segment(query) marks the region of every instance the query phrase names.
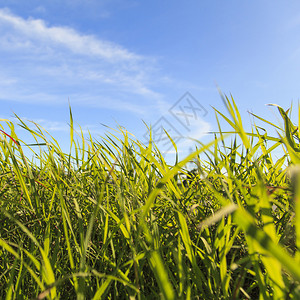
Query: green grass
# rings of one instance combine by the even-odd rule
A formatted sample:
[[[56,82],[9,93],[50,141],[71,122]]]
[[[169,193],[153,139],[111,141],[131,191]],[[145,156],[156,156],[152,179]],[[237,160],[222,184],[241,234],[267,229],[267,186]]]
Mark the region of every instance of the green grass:
[[[288,113],[280,107],[276,107],[284,123],[284,129],[258,116],[254,115],[259,122],[264,122],[276,130],[277,134],[273,137],[264,129],[254,124],[250,133],[246,132],[234,100],[222,96],[228,113],[224,114],[216,110],[216,117],[224,119],[232,128],[232,132],[222,132],[221,126],[210,144],[203,145],[198,141],[196,151],[174,165],[167,164],[159,150],[152,141],[146,146],[122,129],[117,133],[105,135],[99,142],[90,136],[88,142],[81,133],[74,132],[72,114],[70,109],[70,153],[63,153],[57,141],[37,124],[28,125],[19,118],[19,126],[33,137],[35,143],[30,145],[19,139],[11,122],[2,119],[0,149],[0,299],[286,299],[300,299],[300,167],[299,127],[292,122]],[[34,159],[26,158],[23,151],[24,147],[31,149],[35,155]],[[281,148],[282,157],[274,161],[272,153]],[[191,173],[185,168],[192,160],[196,166]],[[184,174],[188,175],[184,182]]]

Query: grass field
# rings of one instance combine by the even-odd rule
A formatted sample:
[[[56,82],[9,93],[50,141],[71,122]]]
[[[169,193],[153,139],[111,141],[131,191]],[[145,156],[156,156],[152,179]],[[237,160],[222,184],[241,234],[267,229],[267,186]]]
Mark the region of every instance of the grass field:
[[[168,165],[154,143],[143,144],[121,129],[122,139],[115,134],[109,134],[98,141],[91,137],[87,140],[74,132],[72,114],[70,109],[70,153],[63,153],[57,141],[36,123],[34,129],[19,118],[19,125],[35,139],[35,144],[28,145],[17,137],[14,126],[10,121],[2,121],[0,152],[0,299],[300,299],[300,167],[299,127],[293,124],[288,113],[283,108],[277,107],[284,124],[284,129],[258,116],[254,118],[277,130],[277,134],[271,136],[263,128],[253,125],[251,132],[245,132],[238,110],[233,99],[224,97],[227,113],[216,112],[217,120],[222,117],[232,128],[232,133],[223,133],[220,127],[211,143],[203,145],[199,142],[196,151],[174,165]],[[32,160],[24,156],[24,147],[32,149],[36,154]],[[281,159],[273,160],[272,153],[278,149],[283,153]],[[193,160],[194,172],[189,172],[186,166]]]

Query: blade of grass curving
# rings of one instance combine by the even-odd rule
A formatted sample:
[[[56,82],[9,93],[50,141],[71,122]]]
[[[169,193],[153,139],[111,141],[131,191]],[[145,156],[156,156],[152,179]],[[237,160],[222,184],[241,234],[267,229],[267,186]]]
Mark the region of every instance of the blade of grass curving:
[[[75,265],[73,255],[73,249],[71,246],[68,227],[71,231],[71,234],[73,234],[74,240],[77,246],[77,249],[81,249],[80,248],[77,244],[75,235],[72,228],[72,225],[68,211],[67,211],[65,202],[61,192],[61,188],[58,188],[58,191],[57,191],[60,202],[62,213],[63,226],[64,234],[66,241],[67,250],[70,266],[72,271],[75,271]],[[75,291],[78,292],[78,279],[75,277],[73,277]],[[55,191],[57,186],[58,185],[55,185]]]
[[[24,178],[20,169],[19,164],[11,147],[5,138],[4,140],[3,140],[6,145],[7,148],[11,159],[13,164],[14,169],[18,180],[20,184],[22,191],[24,194],[26,198],[31,209],[34,210],[31,199],[30,194],[25,183]]]
[[[300,167],[298,164],[297,166],[293,166],[290,171],[291,175],[291,180],[295,209],[295,216],[294,220],[295,224],[296,240],[295,242],[296,246],[295,258],[298,262],[300,265]]]
[[[15,273],[17,266],[18,261],[15,259],[13,264],[11,268],[11,270],[9,274],[9,278],[6,289],[6,295],[5,300],[9,300],[13,298],[12,296],[13,294],[14,289],[14,285],[13,280],[14,282]]]
[[[4,215],[15,222],[22,230],[37,246],[38,247],[42,257],[43,262],[42,267],[42,271],[43,277],[48,286],[54,282],[55,282],[55,278],[54,273],[49,260],[44,250],[39,243],[32,233],[19,221],[12,217],[8,212],[4,211],[3,210]],[[51,297],[55,298],[57,296],[56,289],[57,288],[55,288],[51,290]]]
[[[181,249],[181,239],[179,234],[178,236],[178,242],[177,246],[178,258],[177,256],[178,264],[177,262],[178,267],[178,271],[179,289],[178,287],[179,292],[178,294],[179,298],[183,298],[183,294],[186,281],[186,277],[184,272],[183,261],[183,257]]]
[[[72,149],[72,147],[74,139],[74,127],[73,118],[70,102],[69,103],[69,109],[70,125],[69,123],[70,127],[70,149]]]
[[[109,213],[107,213],[105,217],[105,222],[103,234],[103,244],[105,245],[107,240],[109,228]],[[106,210],[109,211],[110,211],[109,208],[109,197],[107,197]]]
[[[91,237],[93,227],[94,227],[95,220],[100,208],[101,202],[103,201],[104,193],[105,186],[103,186],[100,191],[100,195],[98,196],[97,203],[91,215],[86,232],[84,242],[82,246],[83,246],[80,262],[80,270],[81,272],[85,271],[86,267],[86,255],[89,245]],[[80,277],[79,282],[77,297],[78,300],[84,299],[85,289],[85,282]],[[112,166],[112,167],[109,171],[106,178],[106,182],[107,182],[110,175],[113,171],[114,170],[114,166]]]
[[[175,160],[175,165],[179,164],[178,163],[178,151],[176,143],[174,141],[165,129],[164,130],[164,131],[167,136],[171,142],[174,148],[176,153]]]
[[[232,203],[233,204],[229,204],[223,207],[211,216],[206,219],[200,223],[197,227],[198,230],[202,230],[206,227],[209,227],[214,224],[220,221],[221,220],[225,217],[233,213],[238,207],[236,204]]]
[[[194,272],[195,276],[195,283],[202,294],[204,294],[204,290],[203,283],[204,285],[206,281],[204,275],[200,269],[197,264],[196,258],[194,254],[194,252],[192,248],[192,244],[189,233],[185,218],[178,210],[177,215],[178,213],[178,218],[180,225],[180,234],[186,249],[188,259],[189,259],[192,265],[192,268]]]
[[[220,282],[222,290],[224,295],[229,295],[228,291],[231,278],[231,276],[230,272],[228,272],[227,260],[226,255],[226,250],[229,236],[228,233],[230,234],[230,227],[229,223],[225,224],[225,221],[224,216],[218,226],[216,234],[215,246],[218,250],[220,265],[219,264],[220,274]]]
[[[234,128],[239,135],[243,142],[246,148],[250,148],[250,143],[246,133],[243,128],[241,117],[235,102],[232,96],[231,97],[231,101],[229,100],[227,96],[222,93],[220,89],[218,89],[221,97],[228,111],[234,122],[232,122],[226,117],[218,111],[215,109],[230,125]]]
[[[51,239],[50,222],[46,225],[44,241],[44,248],[45,254],[48,258],[49,254]]]
[[[249,112],[251,115],[267,124],[272,125],[270,126],[274,127],[279,130],[282,130],[282,128],[281,128],[275,124],[255,114],[251,112]]]
[[[294,151],[299,152],[300,152],[300,148],[299,145],[296,144],[294,140],[293,135],[297,130],[297,129],[292,123],[286,112],[279,106],[274,104],[269,104],[276,107],[277,107],[284,121],[285,125],[285,135],[287,140],[289,144],[293,149]]]
[[[189,155],[175,166],[165,173],[162,179],[157,183],[156,188],[152,190],[145,204],[142,209],[142,220],[146,217],[156,197],[160,192],[160,191],[166,182],[170,179],[176,174],[179,173],[177,172],[197,155],[209,149],[215,142],[216,141],[211,141],[213,142],[208,143]],[[155,163],[156,161],[152,155],[149,158],[152,163]]]
[[[234,213],[234,218],[237,224],[238,224],[243,228],[244,232],[262,247],[266,251],[273,257],[277,259],[285,269],[293,275],[295,279],[300,280],[300,268],[299,263],[286,253],[286,252],[280,245],[276,243],[265,233],[255,225],[256,222],[251,215],[242,208],[238,208]]]
[[[36,274],[29,265],[24,262],[23,263],[24,265],[27,270],[31,275],[38,285],[42,290],[45,288],[44,284],[40,280]],[[7,242],[0,238],[0,247],[2,247],[3,248],[14,256],[16,257],[14,258],[20,259],[20,257],[19,255]],[[37,261],[35,258],[31,261]],[[31,258],[34,256],[28,256]],[[39,263],[36,265],[40,266]]]
[[[300,164],[300,154],[297,152],[295,150],[290,144],[286,138],[286,137],[281,136],[278,132],[278,134],[283,142],[286,148],[290,159],[293,164]]]
[[[264,224],[263,229],[264,233],[269,237],[270,237],[275,244],[278,244],[279,238],[276,232],[276,229],[274,223],[274,219],[271,212],[272,211],[266,189],[261,179],[257,186],[259,190],[258,193],[260,200],[259,206],[261,211],[261,218]],[[273,287],[274,291],[274,296],[279,299],[279,298],[284,297],[284,290],[285,284],[283,280],[281,272],[282,272],[282,265],[278,259],[271,257],[266,256],[262,256],[262,261],[264,264],[270,278],[274,283]]]
[[[99,300],[103,299],[102,296],[103,296],[105,292],[111,284],[112,280],[112,278],[108,278],[103,282],[105,283],[102,283],[100,287],[95,294],[92,300]]]
[[[167,272],[166,272],[164,264],[162,259],[161,256],[157,250],[152,250],[150,253],[150,257],[149,261],[155,276],[157,278],[157,282],[163,295],[164,299],[169,300],[175,299],[174,291],[172,286],[169,280]]]
[[[20,265],[18,274],[14,289],[14,290],[15,296],[19,294],[20,296],[21,292],[19,292],[19,290],[21,286],[21,280],[22,274],[26,272],[23,272],[23,268],[24,262],[23,253],[21,250],[20,255]],[[15,300],[16,296],[14,298]]]

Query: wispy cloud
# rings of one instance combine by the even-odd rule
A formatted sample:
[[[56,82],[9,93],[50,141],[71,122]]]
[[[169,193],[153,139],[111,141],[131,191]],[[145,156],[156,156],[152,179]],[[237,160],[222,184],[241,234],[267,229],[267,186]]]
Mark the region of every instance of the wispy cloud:
[[[212,130],[212,125],[208,122],[202,119],[201,119],[194,122],[193,123],[190,132],[186,134],[186,136],[179,142],[178,147],[178,148],[183,149],[185,149],[185,151],[190,150],[190,148],[195,146],[195,142],[199,141],[205,136]],[[193,151],[196,149],[192,149]]]
[[[122,109],[136,113],[144,113],[148,110],[146,105],[153,105],[153,101],[161,101],[162,96],[151,87],[151,83],[157,80],[159,76],[155,59],[137,54],[116,43],[101,39],[97,36],[81,33],[70,27],[52,26],[43,20],[30,18],[26,19],[16,15],[7,9],[0,9],[0,54],[3,58],[0,64],[2,71],[0,78],[7,78],[5,85],[3,81],[0,85],[0,99],[28,102],[47,102],[56,103],[69,97],[76,97],[75,102],[86,101],[85,99],[90,99],[87,104],[92,103],[106,107],[108,103],[100,100],[109,98],[112,109]],[[102,94],[107,97],[97,97]]]
[[[110,42],[97,39],[97,38],[91,35],[84,35],[77,32],[73,29],[67,27],[49,26],[42,20],[30,18],[26,20],[11,13],[6,9],[2,9],[0,12],[0,20],[1,24],[7,25],[19,33],[23,34],[23,38],[33,41],[35,40],[44,42],[48,45],[53,43],[59,46],[63,46],[73,53],[95,56],[112,62],[125,61],[135,62],[143,58],[125,49],[120,46]],[[13,42],[10,46],[14,46]]]

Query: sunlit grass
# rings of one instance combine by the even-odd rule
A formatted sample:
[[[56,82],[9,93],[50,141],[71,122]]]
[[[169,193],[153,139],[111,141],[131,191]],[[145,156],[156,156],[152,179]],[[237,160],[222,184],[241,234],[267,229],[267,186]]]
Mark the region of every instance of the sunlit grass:
[[[204,145],[199,142],[195,152],[174,165],[169,165],[152,141],[146,146],[122,129],[118,130],[122,138],[115,133],[104,136],[101,140],[85,139],[83,133],[76,134],[73,128],[73,117],[70,109],[70,153],[63,153],[57,141],[38,125],[30,126],[19,118],[20,126],[34,138],[35,144],[28,145],[19,139],[11,122],[4,119],[1,127],[0,174],[0,299],[231,299],[299,299],[300,261],[300,168],[299,127],[293,123],[284,109],[276,107],[284,122],[284,129],[256,115],[257,119],[277,129],[277,136],[270,136],[266,130],[253,124],[252,132],[246,132],[234,100],[223,97],[228,114],[224,114],[216,110],[217,120],[222,117],[233,129],[229,137],[220,127],[211,143]],[[32,161],[24,156],[23,147],[38,151]],[[275,161],[271,153],[282,148],[283,156]],[[195,166],[193,173],[185,168],[192,160]]]

